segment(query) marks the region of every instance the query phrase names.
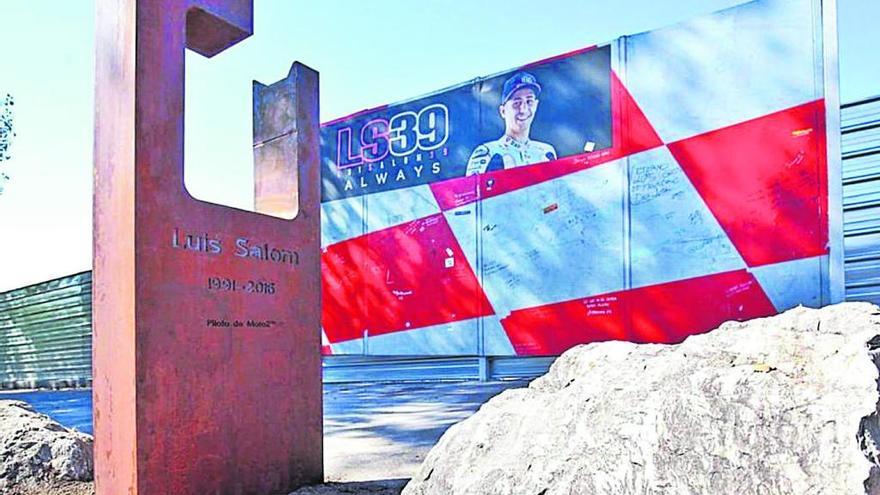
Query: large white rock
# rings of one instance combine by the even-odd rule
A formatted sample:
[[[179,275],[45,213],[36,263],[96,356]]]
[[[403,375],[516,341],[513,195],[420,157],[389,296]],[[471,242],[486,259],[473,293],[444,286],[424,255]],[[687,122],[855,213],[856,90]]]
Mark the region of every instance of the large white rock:
[[[37,493],[41,486],[54,486],[61,482],[91,480],[93,476],[93,442],[91,436],[74,430],[67,429],[48,417],[36,412],[25,402],[9,400],[0,400],[0,493]]]
[[[816,310],[799,307],[778,316],[741,323],[729,322],[709,334],[695,336],[678,345],[639,345],[621,342],[597,343],[574,348],[557,359],[548,374],[533,381],[528,388],[508,390],[486,403],[475,415],[447,430],[404,491],[404,495],[432,494],[615,495],[731,494],[739,495],[880,494],[871,471],[878,469],[878,354],[880,350],[880,308],[866,303],[847,303]]]

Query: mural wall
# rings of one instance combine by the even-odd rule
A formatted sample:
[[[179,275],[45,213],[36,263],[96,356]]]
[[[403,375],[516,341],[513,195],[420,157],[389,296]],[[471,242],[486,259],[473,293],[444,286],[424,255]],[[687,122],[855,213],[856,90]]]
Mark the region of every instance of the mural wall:
[[[619,39],[476,80],[420,98],[365,111],[322,126],[322,166],[323,328],[325,353],[389,355],[554,355],[580,343],[608,340],[674,343],[724,322],[770,315],[799,304],[817,306],[831,301],[830,272],[836,263],[829,242],[829,211],[840,206],[828,196],[829,170],[839,172],[839,161],[828,162],[826,137],[837,132],[826,123],[826,92],[837,88],[824,86],[823,25],[820,0],[761,0],[668,28]]]

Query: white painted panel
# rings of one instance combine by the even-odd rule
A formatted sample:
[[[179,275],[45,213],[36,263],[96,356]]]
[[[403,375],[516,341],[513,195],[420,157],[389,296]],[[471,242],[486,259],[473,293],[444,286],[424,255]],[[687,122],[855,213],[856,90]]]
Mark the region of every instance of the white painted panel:
[[[364,197],[353,197],[321,203],[321,246],[326,247],[330,245],[364,235]]]
[[[368,233],[408,222],[431,215],[439,213],[440,209],[428,185],[422,185],[404,189],[399,189],[366,195],[366,229]]]
[[[465,320],[368,337],[368,347],[370,355],[476,355],[478,351],[478,319]]]
[[[821,274],[823,261],[827,263],[827,256],[819,256],[758,267],[750,269],[773,304],[777,311],[781,312],[799,305],[814,307],[821,307],[821,291],[822,285]]]
[[[483,201],[481,226],[483,287],[497,314],[502,318],[513,310],[623,289],[623,161],[615,161]]]
[[[821,80],[815,80],[813,8],[811,0],[763,0],[688,21],[674,26],[626,38],[626,86],[664,141],[668,143],[724,127],[822,98]]]
[[[745,262],[667,148],[662,147],[630,157],[631,243],[632,287],[640,287],[746,268]]]

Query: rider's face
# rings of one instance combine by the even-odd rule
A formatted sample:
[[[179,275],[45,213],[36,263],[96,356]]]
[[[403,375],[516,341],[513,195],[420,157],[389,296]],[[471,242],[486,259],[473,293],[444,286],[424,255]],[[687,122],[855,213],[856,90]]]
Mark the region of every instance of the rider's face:
[[[523,88],[514,92],[511,96],[499,109],[501,116],[504,120],[507,131],[513,131],[516,133],[528,133],[539,103],[534,91],[530,88]]]

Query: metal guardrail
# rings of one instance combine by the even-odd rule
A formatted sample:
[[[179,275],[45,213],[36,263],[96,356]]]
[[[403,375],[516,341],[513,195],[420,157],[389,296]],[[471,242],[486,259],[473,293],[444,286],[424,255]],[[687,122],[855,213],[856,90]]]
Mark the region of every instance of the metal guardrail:
[[[491,357],[483,358],[474,356],[462,357],[435,357],[415,356],[411,357],[389,356],[326,356],[324,360],[324,383],[337,383],[367,381],[385,382],[406,381],[461,381],[487,379],[492,381],[513,379],[532,378],[546,373],[555,358],[551,357]],[[482,377],[483,366],[488,369]]]

